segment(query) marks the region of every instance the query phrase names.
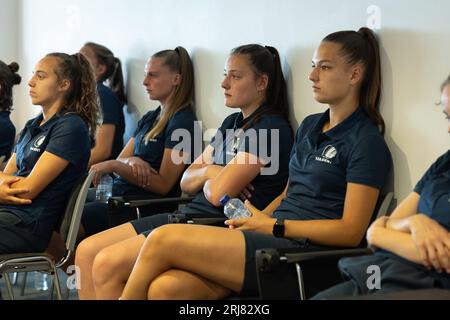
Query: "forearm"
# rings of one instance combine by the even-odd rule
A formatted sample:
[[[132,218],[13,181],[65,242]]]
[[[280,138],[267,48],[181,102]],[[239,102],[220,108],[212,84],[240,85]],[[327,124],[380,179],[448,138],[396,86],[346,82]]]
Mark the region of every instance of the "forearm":
[[[167,181],[168,181],[165,177],[158,174],[155,174],[151,173],[150,181],[150,185],[147,186],[143,189],[145,189],[156,194],[163,196],[165,196],[173,189],[174,185],[170,185]]]
[[[5,178],[3,177],[8,177],[11,176],[3,172],[0,172],[0,179]]]
[[[119,176],[128,182],[141,188],[145,187],[139,184],[139,178],[133,174],[133,172],[132,167],[125,162],[126,161],[118,160],[113,160],[109,161],[111,164],[111,171]]]
[[[422,264],[422,260],[410,234],[400,231],[379,227],[374,227],[371,233],[371,237],[369,240],[369,244],[376,247],[393,253],[403,258],[416,263]]]
[[[312,242],[320,245],[344,247],[355,247],[359,245],[362,239],[360,230],[354,230],[355,228],[347,224],[342,220],[307,220],[303,221],[293,220],[286,220],[285,223],[286,228],[285,237],[293,239],[298,238],[306,238]]]
[[[262,212],[264,214],[268,216],[271,216],[274,211],[279,207],[282,201],[286,198],[286,194],[284,192],[281,194],[270,203]]]
[[[404,218],[397,218],[399,219],[394,218],[390,218],[387,220],[385,228],[390,230],[397,231],[405,233],[410,233],[410,221],[411,217],[406,217]]]
[[[181,183],[181,187],[183,191],[187,193],[192,195],[197,193],[202,190],[206,182],[211,179],[215,177],[224,167],[213,165],[206,165],[201,167],[195,168],[189,168],[183,176]]]
[[[107,147],[97,145],[91,152],[91,156],[89,162],[89,167],[90,167],[95,164],[108,160],[111,154],[111,148],[105,148]]]

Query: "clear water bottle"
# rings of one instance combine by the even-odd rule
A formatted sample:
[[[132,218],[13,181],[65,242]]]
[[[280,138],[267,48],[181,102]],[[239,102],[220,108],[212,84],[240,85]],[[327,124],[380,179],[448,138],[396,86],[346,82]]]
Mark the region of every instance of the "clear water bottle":
[[[240,199],[235,198],[231,199],[228,195],[225,195],[220,201],[221,203],[224,207],[224,214],[230,219],[240,219],[247,218],[251,217],[251,214]]]
[[[44,291],[48,290],[48,279],[47,281],[48,276],[46,273],[36,272],[34,272],[34,288],[39,291]]]
[[[105,202],[106,203],[111,196],[112,198],[112,193],[113,181],[112,177],[108,174],[102,176],[98,185],[97,184],[96,193],[96,200],[101,202]]]

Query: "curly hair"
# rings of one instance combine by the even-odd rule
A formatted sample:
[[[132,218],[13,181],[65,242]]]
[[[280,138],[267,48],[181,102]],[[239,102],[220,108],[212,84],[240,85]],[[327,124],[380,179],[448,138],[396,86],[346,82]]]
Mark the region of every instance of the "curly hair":
[[[13,104],[13,97],[12,90],[13,86],[21,83],[21,76],[17,73],[19,69],[19,65],[15,62],[13,62],[7,66],[4,62],[0,61],[0,111],[11,111]]]
[[[71,88],[65,98],[64,108],[66,112],[79,114],[89,127],[92,140],[94,139],[96,133],[97,127],[101,121],[100,104],[97,92],[95,77],[91,66],[89,62],[80,52],[73,55],[69,55],[64,53],[51,53],[46,56],[57,58],[59,63],[56,72],[57,77],[61,81],[65,79],[69,80],[71,84]]]

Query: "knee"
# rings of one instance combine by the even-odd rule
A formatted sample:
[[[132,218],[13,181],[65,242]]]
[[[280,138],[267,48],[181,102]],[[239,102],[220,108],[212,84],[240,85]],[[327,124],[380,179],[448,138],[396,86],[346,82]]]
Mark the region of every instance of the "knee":
[[[93,281],[96,286],[101,286],[113,279],[117,278],[117,274],[121,269],[121,263],[122,259],[120,254],[112,252],[113,251],[107,248],[100,251],[95,257],[93,264],[92,271]]]
[[[97,254],[101,249],[102,248],[98,247],[97,242],[92,238],[88,238],[84,240],[77,246],[75,257],[77,265],[79,263],[83,264],[86,263],[92,263],[94,259]]]
[[[177,300],[181,290],[183,289],[179,285],[178,281],[172,278],[168,277],[159,277],[152,282],[149,288],[148,293],[148,300]]]
[[[141,257],[154,257],[159,254],[166,254],[172,252],[175,250],[179,249],[178,245],[182,242],[183,235],[179,231],[175,225],[164,225],[152,231],[149,236],[147,240],[145,245],[145,249],[140,252]]]

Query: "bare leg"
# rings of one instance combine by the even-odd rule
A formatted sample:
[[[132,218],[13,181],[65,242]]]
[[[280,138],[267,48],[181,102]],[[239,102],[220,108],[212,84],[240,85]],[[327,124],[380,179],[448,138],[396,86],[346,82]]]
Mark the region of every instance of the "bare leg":
[[[240,292],[243,282],[245,267],[245,240],[241,231],[233,230],[217,227],[190,225],[166,225],[153,231],[145,243],[141,251],[123,292],[122,299],[147,299],[150,284],[159,276],[171,269],[185,270],[233,291]]]
[[[194,274],[180,270],[172,269],[159,276],[151,283],[148,294],[148,300],[217,300],[222,299],[230,295],[231,291],[226,288]]]
[[[146,238],[142,234],[112,245],[99,252],[95,258],[92,270],[92,274],[96,296],[97,299],[102,300],[116,300],[120,297],[126,282],[132,270],[143,244],[144,244]]]
[[[100,251],[109,246],[119,242],[137,236],[136,232],[134,228],[131,224],[128,223],[103,232],[90,237],[81,242],[78,246],[76,253],[75,263],[80,269],[81,286],[78,291],[80,300],[92,300],[96,299],[95,290],[92,277],[92,269],[95,257]]]

